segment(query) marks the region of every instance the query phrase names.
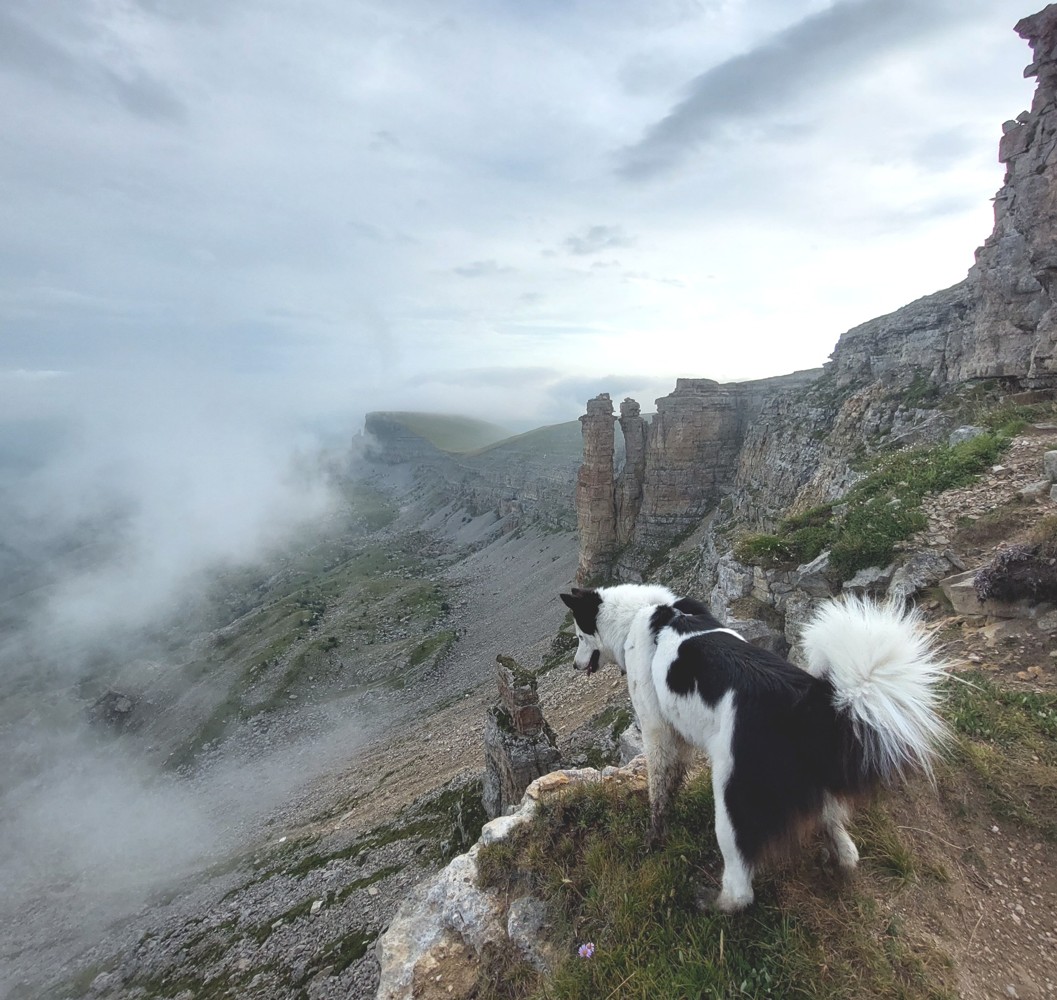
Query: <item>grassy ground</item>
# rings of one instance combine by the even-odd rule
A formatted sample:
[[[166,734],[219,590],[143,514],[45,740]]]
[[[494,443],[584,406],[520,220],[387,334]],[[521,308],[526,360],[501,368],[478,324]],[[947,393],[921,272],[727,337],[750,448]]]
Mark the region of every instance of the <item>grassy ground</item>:
[[[853,831],[863,857],[858,876],[846,881],[821,861],[819,844],[756,879],[757,902],[747,913],[730,918],[700,908],[700,890],[714,889],[721,862],[715,845],[712,796],[706,774],[691,781],[679,797],[667,845],[653,852],[646,851],[647,803],[606,786],[580,790],[549,804],[511,840],[488,846],[480,854],[481,881],[516,897],[531,892],[547,901],[554,916],[552,939],[565,957],[552,978],[544,979],[513,955],[493,955],[482,976],[477,996],[510,998],[727,997],[896,998],[914,1000],[956,996],[955,964],[942,946],[905,926],[899,905],[912,885],[926,906],[959,875],[962,857],[943,858],[919,845],[894,819],[885,797],[858,813]],[[948,712],[955,738],[938,775],[938,796],[925,789],[945,824],[990,823],[990,814],[1021,827],[1030,838],[1057,836],[1057,696],[1009,692],[979,676],[950,685]],[[966,833],[950,833],[945,825],[926,839],[930,847]],[[576,947],[589,941],[595,946],[591,958],[579,957]]]

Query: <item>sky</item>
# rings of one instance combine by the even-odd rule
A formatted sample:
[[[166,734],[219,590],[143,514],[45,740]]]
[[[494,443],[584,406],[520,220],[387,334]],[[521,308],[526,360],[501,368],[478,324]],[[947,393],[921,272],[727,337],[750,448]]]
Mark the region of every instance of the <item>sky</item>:
[[[280,426],[355,426],[369,408],[463,411],[520,427],[574,418],[597,390],[637,393],[647,407],[681,375],[744,380],[823,364],[841,331],[961,279],[992,224],[991,197],[1003,181],[996,154],[1002,123],[1029,105],[1033,84],[1021,77],[1031,53],[1011,25],[1036,8],[997,0],[492,0],[312,0],[8,0],[0,10],[0,189],[0,425],[65,416],[118,428],[149,426],[155,414],[212,412],[276,435]]]

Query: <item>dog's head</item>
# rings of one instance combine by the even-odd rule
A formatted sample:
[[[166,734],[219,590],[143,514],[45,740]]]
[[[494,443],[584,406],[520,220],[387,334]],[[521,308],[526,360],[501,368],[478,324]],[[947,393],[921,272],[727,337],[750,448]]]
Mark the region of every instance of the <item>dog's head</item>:
[[[573,588],[571,593],[560,593],[561,600],[572,610],[578,645],[574,658],[574,667],[591,674],[599,669],[603,646],[598,630],[598,613],[602,603],[601,594],[596,590]]]

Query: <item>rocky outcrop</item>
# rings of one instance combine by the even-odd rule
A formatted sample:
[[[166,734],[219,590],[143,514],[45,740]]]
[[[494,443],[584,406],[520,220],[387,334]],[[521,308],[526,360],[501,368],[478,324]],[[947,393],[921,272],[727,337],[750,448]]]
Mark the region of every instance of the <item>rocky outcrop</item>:
[[[616,541],[618,546],[625,546],[630,542],[641,506],[646,466],[646,449],[649,424],[641,415],[639,402],[627,397],[621,404],[619,422],[625,445],[625,464],[616,482]]]
[[[535,675],[521,667],[509,657],[500,655],[497,659],[497,675],[500,703],[491,709],[487,717],[484,742],[485,750],[485,772],[483,784],[483,804],[489,819],[498,816],[510,806],[520,802],[526,789],[532,781],[558,767],[559,759],[554,734],[546,724],[540,707]]]
[[[1057,291],[1057,102],[1057,4],[1018,22],[1014,30],[1032,46],[1034,59],[1024,72],[1038,81],[1031,109],[1004,123],[998,159],[1007,166],[1004,184],[995,197],[995,228],[978,252],[967,282],[976,313],[963,341],[953,344],[950,377],[958,379],[999,375],[1015,375],[1029,385],[1054,385],[1057,380],[1057,360],[1054,356],[1057,321],[1055,298]]]
[[[612,402],[607,393],[588,401],[586,413],[580,418],[583,430],[583,461],[578,477],[576,506],[580,536],[579,582],[619,575],[633,577],[645,562],[699,522],[733,486],[742,444],[752,422],[769,401],[812,383],[818,372],[800,372],[782,378],[722,385],[710,379],[679,379],[674,392],[657,401],[657,413],[647,425],[637,402],[628,398],[622,402],[620,423],[626,460],[619,476],[614,473],[616,443]]]
[[[548,941],[545,914],[541,901],[527,894],[510,901],[503,894],[478,884],[478,857],[482,847],[505,839],[534,817],[539,804],[585,784],[606,783],[634,795],[646,792],[646,760],[639,756],[624,768],[586,769],[556,771],[539,778],[529,786],[516,813],[494,819],[482,828],[480,840],[466,853],[457,857],[431,881],[421,884],[404,903],[375,947],[381,968],[377,1000],[427,1000],[434,997],[466,997],[475,994],[476,972],[483,954],[489,946],[513,945],[530,963],[544,970],[552,968],[563,952],[562,944],[571,951],[573,943]]]

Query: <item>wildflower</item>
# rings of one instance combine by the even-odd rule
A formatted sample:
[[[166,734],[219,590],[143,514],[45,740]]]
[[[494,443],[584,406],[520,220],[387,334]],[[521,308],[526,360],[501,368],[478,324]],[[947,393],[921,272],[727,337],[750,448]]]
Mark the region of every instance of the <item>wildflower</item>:
[[[595,946],[593,942],[588,942],[581,945],[578,949],[578,954],[580,958],[587,959],[591,958],[593,955],[595,950]]]

